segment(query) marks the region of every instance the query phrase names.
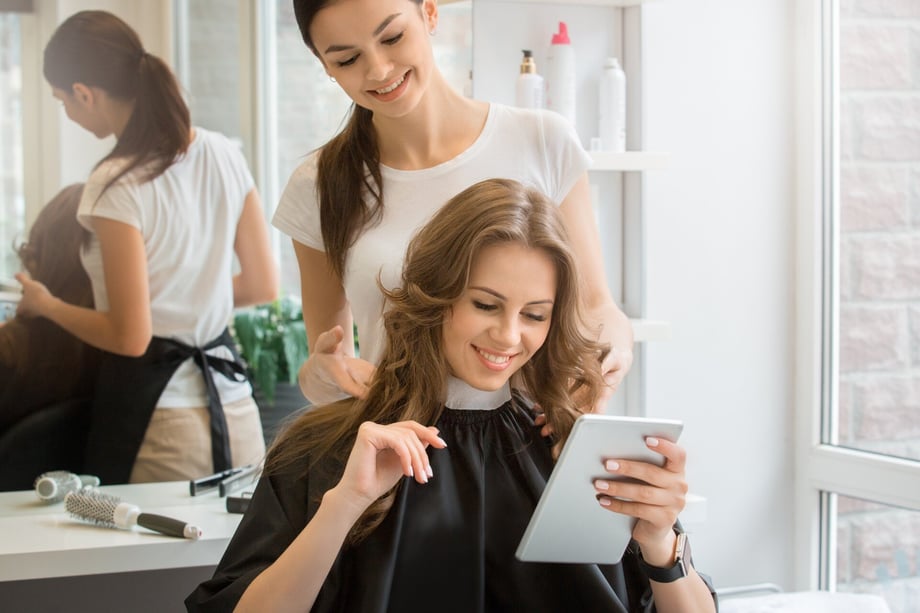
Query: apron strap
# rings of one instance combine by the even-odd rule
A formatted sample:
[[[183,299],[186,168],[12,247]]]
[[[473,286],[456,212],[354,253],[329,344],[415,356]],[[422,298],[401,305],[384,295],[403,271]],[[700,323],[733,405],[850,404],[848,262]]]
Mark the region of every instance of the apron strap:
[[[228,346],[233,352],[233,342],[229,332],[226,328],[222,335],[204,347],[194,348],[192,358],[202,372],[207,389],[212,459],[215,472],[221,472],[232,467],[232,461],[228,428],[222,404],[213,378],[212,369],[216,371],[229,380],[241,382],[246,380],[245,368],[237,361],[225,359],[207,354],[207,350],[219,346]]]

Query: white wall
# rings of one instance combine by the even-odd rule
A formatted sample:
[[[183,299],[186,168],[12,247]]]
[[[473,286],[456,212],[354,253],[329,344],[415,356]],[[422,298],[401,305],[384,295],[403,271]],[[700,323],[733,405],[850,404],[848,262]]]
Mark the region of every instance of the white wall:
[[[792,432],[794,238],[793,179],[793,0],[701,0],[693,2],[651,2],[643,6],[644,133],[646,149],[672,152],[669,169],[646,174],[644,206],[647,216],[647,306],[650,317],[672,321],[672,340],[648,346],[648,410],[651,415],[676,416],[687,421],[682,440],[689,452],[688,476],[692,491],[707,497],[707,520],[694,528],[694,555],[699,567],[711,574],[718,587],[772,581],[792,590],[793,451]]]

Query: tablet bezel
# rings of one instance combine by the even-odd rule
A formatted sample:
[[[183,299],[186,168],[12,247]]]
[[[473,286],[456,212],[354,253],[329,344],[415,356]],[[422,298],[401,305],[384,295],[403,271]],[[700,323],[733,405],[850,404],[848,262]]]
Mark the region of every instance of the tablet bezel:
[[[583,563],[612,564],[619,562],[630,540],[635,518],[607,510],[598,503],[593,483],[596,478],[614,479],[619,478],[604,469],[603,462],[608,459],[640,460],[663,466],[664,457],[648,448],[645,443],[646,437],[657,437],[676,442],[684,428],[681,420],[590,414],[584,414],[577,419],[524,533],[515,555],[520,561],[531,562]]]

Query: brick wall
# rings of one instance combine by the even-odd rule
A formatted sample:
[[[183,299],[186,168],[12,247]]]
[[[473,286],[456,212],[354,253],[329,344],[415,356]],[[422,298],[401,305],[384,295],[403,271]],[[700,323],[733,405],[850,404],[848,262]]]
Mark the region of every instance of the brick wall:
[[[842,445],[920,460],[920,0],[840,0],[840,267],[839,440]],[[894,612],[917,611],[920,606],[920,514],[841,497],[838,504],[838,586],[841,590],[882,592]]]

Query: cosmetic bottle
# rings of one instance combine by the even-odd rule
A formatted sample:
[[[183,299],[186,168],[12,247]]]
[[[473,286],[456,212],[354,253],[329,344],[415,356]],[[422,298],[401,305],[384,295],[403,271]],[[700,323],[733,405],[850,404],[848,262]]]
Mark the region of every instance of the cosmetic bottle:
[[[531,50],[523,50],[523,56],[519,74],[516,86],[516,106],[524,108],[543,108],[543,99],[544,81],[543,77],[538,74]]]
[[[617,59],[612,57],[606,59],[599,83],[599,133],[602,151],[622,152],[626,150],[626,77]]]
[[[576,62],[574,50],[568,35],[567,26],[564,22],[559,22],[558,31],[552,38],[547,57],[545,77],[546,85],[546,107],[563,115],[574,125],[576,117]]]

